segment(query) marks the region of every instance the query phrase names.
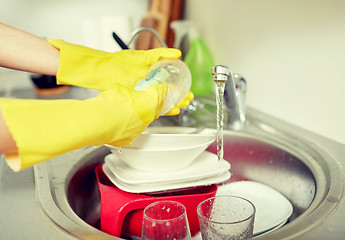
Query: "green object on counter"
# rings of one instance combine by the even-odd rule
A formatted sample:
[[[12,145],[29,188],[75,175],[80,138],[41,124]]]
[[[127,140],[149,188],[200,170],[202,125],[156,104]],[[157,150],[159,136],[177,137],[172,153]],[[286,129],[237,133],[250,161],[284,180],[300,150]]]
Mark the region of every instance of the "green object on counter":
[[[202,39],[198,36],[194,37],[195,38],[190,37],[189,46],[189,50],[185,56],[184,61],[189,68],[191,72],[192,78],[191,90],[195,96],[204,96],[208,95],[212,92],[214,87],[214,83],[212,79],[212,75],[211,71],[214,64],[212,56],[206,45]]]

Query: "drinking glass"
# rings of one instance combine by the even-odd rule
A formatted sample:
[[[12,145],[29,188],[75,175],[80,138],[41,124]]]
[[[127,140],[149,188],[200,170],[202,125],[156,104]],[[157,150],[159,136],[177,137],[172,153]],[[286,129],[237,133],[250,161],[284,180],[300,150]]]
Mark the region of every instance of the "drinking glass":
[[[147,206],[144,210],[143,216],[142,233],[142,238],[140,239],[147,240],[190,240],[191,238],[186,212],[184,205],[178,202],[172,201],[158,201],[151,204]]]
[[[207,199],[200,203],[197,209],[198,216],[202,238],[204,240],[210,239],[215,240],[219,239],[224,240],[238,240],[251,239],[253,234],[255,211],[254,205],[249,201],[241,197],[233,196],[217,196],[212,198]]]

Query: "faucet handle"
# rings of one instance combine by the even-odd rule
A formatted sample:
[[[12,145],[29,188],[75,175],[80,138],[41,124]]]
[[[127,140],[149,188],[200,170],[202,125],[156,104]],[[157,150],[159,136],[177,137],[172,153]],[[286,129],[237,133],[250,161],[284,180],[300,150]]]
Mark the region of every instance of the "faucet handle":
[[[215,67],[214,65],[212,69],[213,81],[218,82],[223,82],[227,81],[229,76],[231,76],[231,72],[229,68],[229,67],[222,65],[216,65]]]

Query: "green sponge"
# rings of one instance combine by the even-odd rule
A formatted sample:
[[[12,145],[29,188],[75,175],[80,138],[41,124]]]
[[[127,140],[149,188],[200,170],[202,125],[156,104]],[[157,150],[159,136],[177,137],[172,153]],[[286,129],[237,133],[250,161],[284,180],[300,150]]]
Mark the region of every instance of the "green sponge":
[[[156,85],[160,83],[164,83],[168,78],[169,77],[169,73],[166,69],[162,68],[159,68],[155,69],[151,72],[150,73],[146,79],[139,80],[137,84],[135,85],[134,89],[137,91],[142,91],[149,87]]]

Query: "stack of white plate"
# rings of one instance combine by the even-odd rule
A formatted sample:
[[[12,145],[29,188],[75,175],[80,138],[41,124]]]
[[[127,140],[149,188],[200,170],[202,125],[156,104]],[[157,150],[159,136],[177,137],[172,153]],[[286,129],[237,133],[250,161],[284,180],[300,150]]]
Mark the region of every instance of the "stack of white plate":
[[[215,132],[207,129],[200,131],[194,128],[168,127],[150,127],[142,134],[128,147],[117,148],[109,145],[105,145],[111,150],[112,154],[106,156],[103,171],[112,182],[120,189],[128,192],[137,193],[151,193],[174,190],[183,189],[224,182],[230,178],[230,165],[226,160],[219,161],[217,155],[206,151],[207,147],[215,141]]]
[[[103,171],[112,183],[122,190],[133,193],[159,193],[173,190],[174,191],[194,187],[209,185],[224,182],[230,178],[230,164],[225,160],[218,162],[217,155],[206,151],[198,156],[190,165],[182,169],[166,172],[144,171],[133,168],[128,165],[116,155],[110,154],[105,157],[105,162],[103,166]]]

